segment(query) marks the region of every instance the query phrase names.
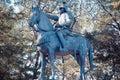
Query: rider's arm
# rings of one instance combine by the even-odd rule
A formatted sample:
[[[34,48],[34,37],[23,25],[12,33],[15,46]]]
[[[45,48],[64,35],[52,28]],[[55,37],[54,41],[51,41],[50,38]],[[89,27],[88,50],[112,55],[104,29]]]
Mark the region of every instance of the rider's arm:
[[[46,12],[47,17],[55,21],[58,21],[59,17],[56,15],[51,14],[47,13]]]

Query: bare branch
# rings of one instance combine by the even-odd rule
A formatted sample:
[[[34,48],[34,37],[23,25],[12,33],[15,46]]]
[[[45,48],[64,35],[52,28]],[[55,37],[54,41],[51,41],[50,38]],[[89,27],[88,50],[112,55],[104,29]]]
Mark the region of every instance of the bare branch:
[[[38,0],[38,8],[40,5],[41,0]]]
[[[97,20],[103,23],[104,24],[112,26],[117,29],[119,28],[117,27],[116,26],[116,25],[109,23],[103,21]]]
[[[115,17],[113,17],[113,16],[105,7],[102,3],[101,0],[97,0],[101,7],[110,15],[112,19],[112,20],[117,24],[113,26],[118,29],[120,32],[120,25],[117,21]]]
[[[88,12],[91,12],[95,6],[97,2],[95,3],[94,4]]]
[[[70,27],[72,30],[74,26],[77,21],[78,17],[80,16],[82,11],[82,7],[83,1],[81,0],[79,0],[80,6],[80,14],[74,17],[74,20],[71,26]]]
[[[80,16],[82,11],[82,7],[83,1],[81,0],[79,0],[80,6]]]

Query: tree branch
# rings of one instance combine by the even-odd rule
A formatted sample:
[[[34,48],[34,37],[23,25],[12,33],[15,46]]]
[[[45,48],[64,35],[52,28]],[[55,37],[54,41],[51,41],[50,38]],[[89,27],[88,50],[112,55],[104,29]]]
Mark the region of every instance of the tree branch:
[[[113,17],[113,16],[105,7],[102,3],[101,0],[97,0],[101,7],[110,15],[112,19],[112,20],[117,24],[113,26],[118,29],[120,32],[120,25],[117,21],[115,17]]]

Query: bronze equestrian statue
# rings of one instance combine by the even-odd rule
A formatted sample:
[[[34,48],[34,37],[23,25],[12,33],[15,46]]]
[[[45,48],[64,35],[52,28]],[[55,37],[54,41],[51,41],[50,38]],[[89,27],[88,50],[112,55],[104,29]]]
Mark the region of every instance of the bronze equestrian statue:
[[[50,21],[48,17],[48,14],[44,13],[38,6],[36,7],[32,7],[31,13],[29,21],[30,28],[31,26],[36,32],[38,36],[37,43],[37,47],[38,45],[39,50],[41,53],[41,66],[39,80],[43,80],[43,76],[45,72],[46,60],[46,56],[47,54],[50,60],[51,70],[52,75],[51,79],[54,80],[55,80],[55,68],[54,61],[55,55],[65,56],[66,55],[71,54],[74,58],[75,56],[75,59],[79,65],[80,67],[80,75],[78,79],[79,80],[83,80],[84,77],[84,80],[86,80],[85,73],[85,69],[84,71],[85,65],[85,56],[88,54],[89,61],[90,65],[90,69],[94,68],[93,67],[93,63],[92,50],[90,42],[84,37],[80,34],[72,34],[72,32],[68,31],[67,28],[65,28],[59,29],[61,30],[65,30],[61,32],[63,32],[66,34],[61,34],[64,36],[65,42],[66,45],[62,47],[64,48],[64,47],[67,49],[61,49],[61,47],[63,44],[60,39],[62,37],[58,36],[59,34],[59,30],[58,30],[55,29],[57,28],[54,28]],[[34,25],[37,25],[37,27],[36,29]],[[67,33],[69,33],[72,35],[67,35]],[[61,27],[60,23],[59,26],[60,27]],[[66,31],[68,32],[65,32]]]

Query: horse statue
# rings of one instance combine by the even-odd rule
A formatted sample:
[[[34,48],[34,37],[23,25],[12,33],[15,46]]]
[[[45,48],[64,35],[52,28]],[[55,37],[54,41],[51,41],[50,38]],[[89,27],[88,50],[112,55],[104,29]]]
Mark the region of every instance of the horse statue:
[[[90,65],[90,69],[94,68],[93,67],[92,59],[93,61],[92,53],[92,49],[90,43],[86,38],[79,34],[76,36],[75,37],[71,36],[66,36],[65,38],[67,42],[67,46],[69,46],[68,50],[66,51],[61,51],[60,49],[61,45],[60,40],[59,40],[55,30],[47,16],[46,13],[45,13],[38,7],[32,7],[31,13],[29,21],[30,28],[31,26],[36,32],[38,36],[38,42],[40,42],[38,46],[39,48],[40,53],[41,51],[41,67],[40,71],[39,80],[42,80],[45,73],[46,59],[47,55],[49,58],[47,59],[50,59],[51,71],[52,74],[51,79],[54,80],[55,80],[55,64],[54,66],[55,55],[66,56],[64,55],[69,55],[69,54],[73,56],[79,65],[80,67],[80,75],[78,79],[79,80],[84,80],[82,79],[86,80],[84,66],[85,68],[85,57],[87,54],[88,52],[88,56]],[[34,25],[38,26],[36,30]],[[45,38],[46,40],[43,39]]]

